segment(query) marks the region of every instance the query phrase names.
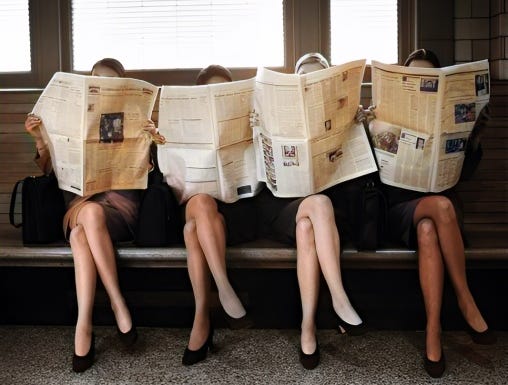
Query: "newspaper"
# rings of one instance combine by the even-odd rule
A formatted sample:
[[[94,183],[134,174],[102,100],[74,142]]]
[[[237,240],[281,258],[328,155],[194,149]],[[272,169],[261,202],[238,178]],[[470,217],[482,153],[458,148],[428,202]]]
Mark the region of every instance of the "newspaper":
[[[342,182],[378,170],[363,125],[354,122],[360,99],[361,87],[365,66],[365,60],[359,60],[302,75],[278,73],[264,68],[259,68],[256,77],[254,139],[256,150],[258,179],[264,181],[275,196],[282,197],[297,197],[310,195]]]
[[[383,183],[408,189],[425,192],[439,192],[452,187],[458,182],[462,168],[467,140],[481,111],[489,101],[490,93],[488,60],[474,62],[439,68],[426,68],[404,67],[372,61],[372,81],[373,103],[376,107],[376,118],[369,123],[369,130]]]
[[[81,196],[85,196],[109,190],[126,189],[144,189],[147,185],[150,138],[141,127],[143,122],[150,118],[158,91],[157,87],[149,83],[137,79],[98,77],[56,72],[41,95],[32,112],[42,119],[42,134],[49,147],[52,163],[60,188]]]
[[[161,88],[159,115],[159,131],[166,139],[166,144],[158,147],[158,156],[159,166],[167,182],[172,188],[180,203],[186,202],[192,196],[199,193],[206,193],[224,202],[231,203],[241,198],[252,197],[260,191],[262,184],[256,179],[256,163],[254,151],[252,129],[250,125],[250,114],[253,108],[254,78],[246,80],[198,86],[165,86]]]

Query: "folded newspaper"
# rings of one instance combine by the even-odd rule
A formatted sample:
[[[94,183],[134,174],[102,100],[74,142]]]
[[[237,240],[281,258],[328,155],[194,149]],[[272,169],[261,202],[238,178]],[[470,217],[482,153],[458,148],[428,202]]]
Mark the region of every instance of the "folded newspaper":
[[[376,171],[377,167],[363,126],[354,121],[360,101],[361,87],[365,66],[365,60],[359,60],[302,75],[278,73],[264,68],[259,68],[256,75],[254,141],[256,149],[258,179],[264,181],[275,196],[282,197],[298,197],[310,195],[342,182]]]
[[[256,164],[250,120],[250,115],[253,105],[254,79],[197,86],[163,86],[161,90],[159,112],[159,132],[166,137],[166,144],[158,147],[158,156],[159,166],[167,182],[172,188],[179,202],[183,203],[195,194],[206,193],[222,201],[230,203],[242,198],[251,197],[257,194],[263,185],[256,179]]]
[[[60,188],[84,196],[109,190],[124,189],[146,189],[149,161],[149,147],[152,139],[142,128],[142,123],[150,119],[159,88],[151,84],[137,79],[100,77],[57,72],[43,91],[32,112],[42,119],[42,134],[49,147],[54,171],[57,177]]]
[[[386,184],[423,192],[439,192],[452,187],[458,182],[462,169],[467,141],[481,111],[489,101],[490,93],[488,60],[474,62],[439,68],[427,68],[405,67],[372,62],[372,83],[373,103],[376,107],[376,118],[370,122],[369,129],[380,172],[381,181]]]

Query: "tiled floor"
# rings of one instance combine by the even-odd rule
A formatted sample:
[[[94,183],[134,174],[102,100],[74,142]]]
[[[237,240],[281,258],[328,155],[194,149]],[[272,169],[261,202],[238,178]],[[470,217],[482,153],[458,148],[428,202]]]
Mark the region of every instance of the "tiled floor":
[[[114,327],[99,327],[95,328],[97,353],[95,365],[83,374],[72,373],[71,366],[73,328],[66,326],[0,326],[0,384],[254,384],[433,384],[508,384],[508,332],[498,332],[498,343],[492,346],[474,345],[465,332],[444,332],[444,352],[448,363],[443,379],[435,380],[428,377],[422,366],[423,332],[372,331],[360,338],[341,335],[330,329],[318,331],[321,354],[321,364],[313,371],[304,370],[298,361],[299,334],[297,330],[254,329],[239,331],[217,329],[214,340],[219,350],[209,355],[205,361],[191,367],[182,366],[181,357],[188,338],[189,329],[151,328],[139,328],[140,338],[132,351],[126,351],[120,346]]]

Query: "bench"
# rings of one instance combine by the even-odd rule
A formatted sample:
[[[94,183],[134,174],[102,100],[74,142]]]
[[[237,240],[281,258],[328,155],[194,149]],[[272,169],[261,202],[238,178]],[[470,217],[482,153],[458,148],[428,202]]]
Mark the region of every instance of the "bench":
[[[491,99],[492,118],[482,140],[484,155],[479,167],[472,179],[459,184],[458,189],[464,204],[465,230],[469,244],[466,250],[468,268],[508,268],[508,81],[493,81]],[[8,216],[10,193],[15,182],[25,176],[42,174],[33,162],[34,146],[31,137],[25,132],[23,124],[26,116],[39,97],[41,89],[28,90],[1,90],[0,117],[0,266],[72,267],[72,255],[68,245],[60,244],[25,247],[21,241],[21,230],[13,228],[9,223]],[[271,242],[262,240],[227,249],[228,266],[234,268],[294,268],[296,264],[296,253],[294,249]],[[400,248],[390,248],[374,251],[359,251],[345,245],[341,261],[343,268],[382,269],[386,268],[413,269],[418,265],[416,251]],[[119,265],[124,267],[183,268],[186,264],[186,253],[184,247],[152,248],[139,248],[132,245],[120,245],[118,249]],[[364,95],[370,91],[366,85]],[[154,119],[158,116],[155,110]]]

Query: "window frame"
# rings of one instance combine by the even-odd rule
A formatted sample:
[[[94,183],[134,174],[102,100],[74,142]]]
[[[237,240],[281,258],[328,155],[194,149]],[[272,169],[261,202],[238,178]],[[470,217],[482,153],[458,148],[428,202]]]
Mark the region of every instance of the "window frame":
[[[398,24],[398,64],[402,64],[406,57],[416,48],[417,14],[416,15],[417,0],[397,0]],[[322,52],[326,58],[330,59],[331,55],[331,39],[330,0],[321,0],[321,5],[323,17],[321,19],[322,50]],[[367,64],[365,70],[364,79],[364,83],[371,83],[371,65]]]
[[[44,88],[56,71],[84,73],[72,70],[72,23],[71,0],[29,0],[29,9],[31,45],[31,71],[20,73],[0,73],[0,87],[4,89],[9,88]],[[271,69],[292,74],[297,58],[308,52],[320,52],[330,59],[330,0],[284,0],[283,6],[284,28],[284,66]],[[398,0],[399,26],[399,61],[406,57],[416,46],[417,18],[417,0]],[[145,80],[156,85],[177,85],[193,84],[199,69],[127,70],[127,76]],[[231,68],[234,79],[245,79],[255,76],[257,68]],[[367,66],[364,82],[370,82],[370,66]]]

